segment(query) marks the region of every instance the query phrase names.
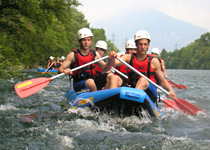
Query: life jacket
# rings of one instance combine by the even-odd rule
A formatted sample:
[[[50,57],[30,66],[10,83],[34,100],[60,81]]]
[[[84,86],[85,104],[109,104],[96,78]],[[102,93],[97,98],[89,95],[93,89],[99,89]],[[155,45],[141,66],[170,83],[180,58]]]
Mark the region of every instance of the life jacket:
[[[53,61],[53,62],[50,62],[49,66],[51,66],[50,68],[49,68],[50,70],[54,68],[56,68],[55,62]],[[53,64],[53,65],[52,64]],[[52,65],[52,66],[51,65]]]
[[[90,49],[89,53],[85,56],[80,53],[79,49],[75,49],[71,51],[75,52],[74,53],[75,61],[73,64],[71,64],[70,68],[72,69],[90,62],[95,60],[96,53],[95,52],[95,51]],[[96,64],[91,64],[91,65],[84,67],[81,69],[77,70],[73,72],[72,76],[74,80],[75,81],[77,82],[85,79],[92,78],[97,75],[95,70]]]
[[[128,75],[128,67],[124,64],[122,65],[117,67],[116,69],[125,74],[126,75]]]
[[[158,58],[158,59],[160,63],[161,71],[163,71],[161,63],[162,62],[162,58]],[[152,54],[148,54],[148,56],[153,57],[153,55]]]
[[[119,70],[119,71],[127,76],[129,76],[129,74],[128,73],[132,71],[124,64],[122,65],[117,67],[116,69]],[[130,84],[130,79],[129,78],[127,79],[119,74],[117,73],[115,73],[115,74],[120,76],[125,83]]]
[[[149,55],[147,55],[147,57],[143,60],[141,61],[137,60],[136,56],[134,53],[131,57],[130,64],[132,66],[137,70],[147,77],[155,83],[157,82],[155,76],[155,72],[153,68],[151,66],[151,60],[154,58]],[[135,86],[138,79],[142,77],[138,75],[132,71],[130,72],[129,73],[129,77],[131,81],[131,86],[133,87]]]
[[[102,74],[102,69],[96,64],[95,68],[96,76],[98,76]]]
[[[162,62],[162,58],[158,58],[158,59],[160,63],[161,71],[163,71],[161,63]]]

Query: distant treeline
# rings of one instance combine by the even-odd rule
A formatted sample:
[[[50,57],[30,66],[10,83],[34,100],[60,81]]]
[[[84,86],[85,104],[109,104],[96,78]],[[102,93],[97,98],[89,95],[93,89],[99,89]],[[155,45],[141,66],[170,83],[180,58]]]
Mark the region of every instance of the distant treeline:
[[[78,48],[77,32],[80,28],[87,27],[89,28],[89,23],[85,18],[84,14],[78,11],[76,7],[81,4],[76,0],[0,0],[0,74],[2,74],[4,70],[12,70],[16,69],[21,66],[23,68],[28,68],[35,67],[39,65],[47,66],[47,61],[51,55],[57,57],[65,56],[73,49]],[[107,41],[108,45],[108,51],[113,50],[119,51],[106,37],[104,28],[99,29],[91,28],[94,35],[93,38],[93,47],[98,40],[103,40]]]
[[[210,33],[208,32],[204,34],[199,38],[192,43],[185,47],[180,49],[181,50],[176,50],[173,52],[167,52],[164,48],[161,53],[161,57],[165,62],[166,68],[171,69],[200,69],[205,70],[210,69]]]
[[[37,67],[38,65],[47,66],[47,61],[51,55],[57,57],[65,56],[73,49],[78,48],[77,32],[80,28],[87,27],[89,28],[89,23],[85,18],[84,14],[78,11],[77,8],[80,4],[77,0],[0,0],[0,75],[4,74],[4,71],[15,70],[22,68],[26,68]],[[166,64],[166,68],[181,69],[210,69],[210,60],[209,62],[210,54],[210,46],[209,41],[210,37],[209,33],[206,33],[193,43],[186,47],[180,50],[176,50],[173,52],[162,51],[161,55]],[[93,40],[93,47],[98,40],[105,40],[108,44],[108,49],[107,53],[111,50],[119,51],[118,50],[111,41],[106,39],[105,31],[103,28],[99,29],[91,28],[94,35]]]

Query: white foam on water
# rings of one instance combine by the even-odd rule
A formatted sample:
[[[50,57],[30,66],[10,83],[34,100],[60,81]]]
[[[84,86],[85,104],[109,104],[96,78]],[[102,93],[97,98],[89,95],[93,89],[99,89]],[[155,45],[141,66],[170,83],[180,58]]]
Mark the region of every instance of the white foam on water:
[[[75,148],[73,144],[74,140],[73,138],[66,135],[64,136],[65,135],[60,135],[60,131],[64,130],[62,129],[64,128],[57,127],[53,130],[51,130],[48,128],[45,129],[46,133],[50,135],[59,141],[60,141],[60,145],[63,146],[64,146],[71,149]]]
[[[4,105],[0,105],[0,111],[14,110],[20,110],[11,104],[9,103],[8,103]]]
[[[161,148],[161,149],[165,150],[172,149],[179,149],[181,146],[184,150],[184,148],[183,146],[187,146],[189,149],[188,145],[191,145],[193,141],[187,137],[180,137],[168,136],[168,137],[164,139],[163,144]],[[176,146],[178,145],[174,143],[179,143],[179,146]]]
[[[84,117],[88,117],[95,116],[95,114],[87,107],[82,108],[72,109],[73,108],[68,109],[67,113],[71,113],[83,116]]]
[[[61,144],[69,148],[73,149],[74,148],[73,143],[73,138],[66,136],[60,136],[61,142]]]

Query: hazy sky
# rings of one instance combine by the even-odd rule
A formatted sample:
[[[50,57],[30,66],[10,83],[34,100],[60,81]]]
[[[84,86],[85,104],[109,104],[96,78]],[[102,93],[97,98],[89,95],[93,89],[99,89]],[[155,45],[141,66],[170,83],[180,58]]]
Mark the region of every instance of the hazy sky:
[[[95,27],[97,25],[98,28],[103,28],[103,25],[100,26],[100,21],[103,20],[103,21],[119,15],[125,10],[140,9],[151,8],[162,12],[167,14],[168,15],[173,17],[190,23],[197,26],[202,27],[210,31],[210,0],[79,0],[79,2],[83,4],[83,6],[79,6],[78,9],[85,14],[86,19],[89,21],[91,27]]]

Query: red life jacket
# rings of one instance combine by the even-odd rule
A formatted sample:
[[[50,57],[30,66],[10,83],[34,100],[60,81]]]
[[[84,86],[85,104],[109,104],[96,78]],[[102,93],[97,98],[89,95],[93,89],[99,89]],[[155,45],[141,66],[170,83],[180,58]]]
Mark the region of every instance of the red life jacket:
[[[124,64],[122,65],[117,67],[116,69],[118,70],[127,76],[129,76],[130,69]],[[120,74],[116,73],[115,74],[120,76],[124,82],[130,85],[130,79],[128,78],[127,80],[126,78],[121,76]]]
[[[157,82],[155,76],[155,72],[153,68],[151,66],[151,59],[152,61],[153,57],[147,55],[147,56],[144,60],[140,61],[136,58],[136,55],[132,55],[131,58],[130,65],[134,67],[137,70],[146,76],[155,83]],[[142,77],[136,74],[132,71],[130,73],[129,71],[129,76],[131,80],[132,83],[134,79],[136,83],[137,79],[141,78]]]
[[[128,72],[129,68],[124,64],[122,65],[117,67],[116,69],[128,76]],[[123,56],[122,54],[120,57]],[[115,74],[117,74],[116,72]]]
[[[51,66],[49,69],[52,69],[53,67],[55,68],[56,66],[54,60],[53,62],[50,62],[49,66]],[[52,64],[53,64],[53,65]],[[52,65],[52,66],[51,65]]]
[[[122,65],[118,67],[117,66],[117,70],[118,70],[126,75],[128,75],[128,67],[124,64]]]
[[[162,62],[162,58],[158,58],[158,59],[160,63],[161,71],[163,71],[161,63]]]
[[[102,73],[102,69],[96,64],[95,68],[96,76],[103,74]]]
[[[160,63],[161,70],[163,71],[161,63],[162,59],[163,58],[158,58],[158,59]],[[148,56],[153,57],[153,55],[152,54],[148,54]]]
[[[71,65],[71,69],[78,67],[95,60],[95,58],[96,54],[94,50],[90,50],[88,54],[86,56],[82,55],[80,51],[78,50],[80,49],[76,49],[72,50],[74,53],[75,58],[75,62],[72,64]],[[85,79],[92,78],[97,75],[95,70],[96,64],[92,64],[92,65],[87,66],[81,69],[74,71],[74,74],[73,72],[72,76],[76,82],[80,81]]]

